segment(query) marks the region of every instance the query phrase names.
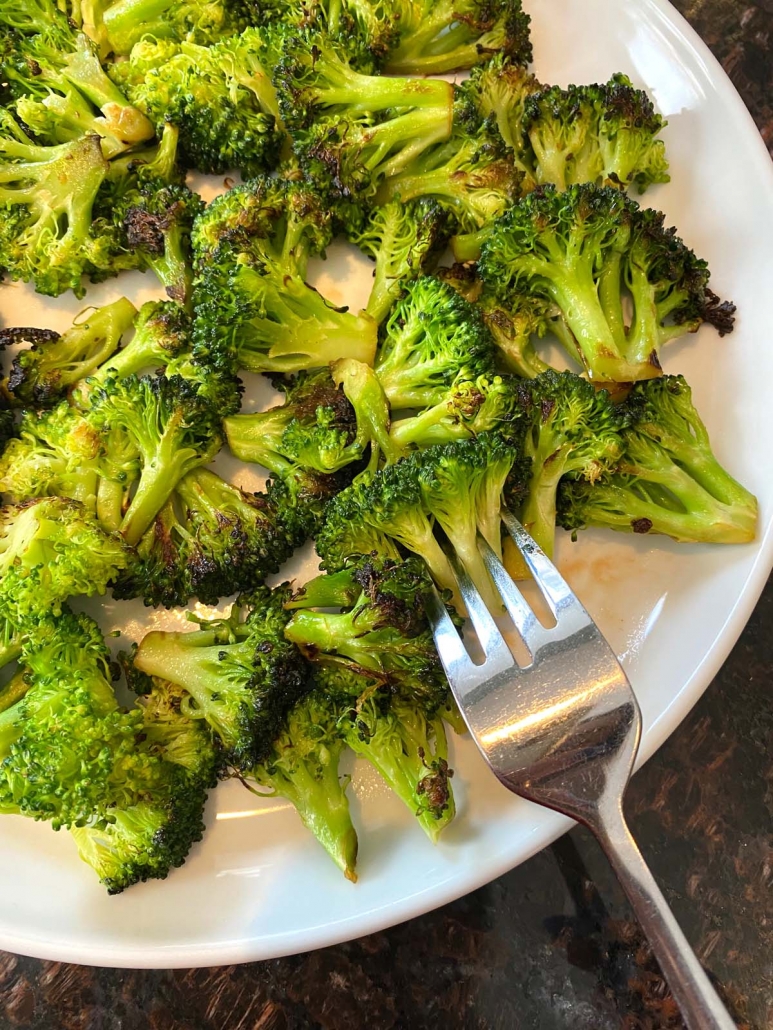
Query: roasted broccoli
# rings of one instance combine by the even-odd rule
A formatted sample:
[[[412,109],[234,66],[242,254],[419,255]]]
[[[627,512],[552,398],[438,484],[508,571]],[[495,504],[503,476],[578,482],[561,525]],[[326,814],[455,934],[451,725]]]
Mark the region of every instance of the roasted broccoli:
[[[382,323],[401,294],[405,282],[414,279],[431,269],[447,241],[447,214],[434,200],[423,198],[405,204],[395,201],[373,209],[365,225],[357,231],[349,234],[349,239],[375,261],[374,280],[366,310],[378,324]]]
[[[445,400],[452,385],[457,379],[473,380],[482,375],[494,374],[494,344],[478,310],[465,300],[449,285],[434,277],[423,277],[406,285],[405,295],[394,308],[386,324],[375,366],[376,374],[393,409],[429,407]]]
[[[166,367],[172,361],[187,353],[191,343],[191,324],[189,316],[174,302],[153,301],[143,304],[134,321],[134,335],[126,345],[115,352],[92,373],[86,386],[90,390],[112,377],[120,378],[145,371],[146,369]]]
[[[614,471],[595,480],[563,481],[559,497],[559,522],[572,531],[592,524],[642,534],[651,532],[662,533],[684,542],[747,543],[756,537],[757,499],[731,477],[714,456],[706,429],[692,402],[690,388],[681,376],[667,376],[634,386],[625,406],[632,423],[623,433],[623,453]]]
[[[292,552],[297,541],[285,526],[284,513],[264,494],[248,494],[224,481],[210,470],[198,468],[186,474],[137,545],[138,561],[133,561],[113,585],[113,595],[118,598],[141,596],[147,605],[182,606],[193,596],[205,604],[217,604],[221,598],[255,587],[270,573],[275,573]]]
[[[385,70],[390,73],[413,74],[435,74],[469,68],[483,60],[492,53],[501,52],[520,64],[530,64],[532,57],[530,34],[530,18],[522,9],[521,0],[403,0],[398,3],[400,37],[397,46],[391,50],[385,63]]]
[[[348,779],[341,779],[339,764],[346,745],[338,726],[340,711],[336,699],[322,691],[314,691],[297,703],[289,712],[286,723],[264,760],[249,772],[247,782],[257,783],[261,795],[279,795],[290,800],[305,825],[317,838],[349,880],[356,881],[357,836],[351,818],[346,790]]]
[[[139,671],[179,685],[190,695],[182,702],[182,710],[190,717],[205,720],[218,739],[222,762],[237,771],[246,773],[269,755],[289,709],[310,689],[310,677],[300,651],[283,636],[288,617],[282,607],[290,592],[283,588],[272,591],[260,587],[251,597],[246,611],[239,605],[234,606],[229,617],[202,622],[198,630],[190,632],[150,632],[141,642],[133,662]]]
[[[479,268],[485,283],[506,303],[513,294],[526,294],[554,302],[566,325],[570,356],[580,359],[593,380],[623,382],[656,377],[662,373],[657,353],[666,341],[698,329],[703,322],[714,324],[722,335],[732,330],[734,305],[721,302],[708,287],[709,271],[706,262],[697,258],[675,234],[675,230],[663,228],[664,215],[642,208],[615,189],[580,184],[560,193],[553,186],[541,187],[520,201],[499,221],[485,243]],[[626,325],[624,299],[627,288],[634,306],[630,325]]]
[[[527,421],[523,454],[532,461],[528,492],[520,513],[521,522],[545,553],[552,558],[556,523],[556,497],[559,483],[565,476],[592,484],[615,467],[623,451],[622,431],[627,423],[626,412],[612,404],[606,391],[596,389],[585,380],[569,372],[559,373],[549,371],[520,386],[520,406]]]
[[[261,177],[244,186],[234,188],[211,204],[195,226],[193,240],[195,257],[199,271],[195,289],[194,356],[230,375],[237,370],[287,372],[323,367],[336,358],[351,357],[372,365],[376,342],[377,325],[365,312],[356,315],[334,307],[304,281],[309,256],[322,252],[332,238],[331,211],[323,196],[305,185]]]
[[[101,15],[110,49],[120,55],[128,55],[139,42],[147,37],[162,40],[189,41],[206,47],[217,44],[222,38],[238,32],[251,23],[252,12],[249,0],[119,0],[106,6]]]
[[[222,441],[219,415],[197,391],[195,385],[179,376],[110,376],[90,392],[86,421],[99,435],[109,461],[114,453],[121,456],[115,475],[115,517],[124,536],[132,544],[137,544],[186,472],[210,461],[218,451]],[[127,466],[134,471],[137,481],[127,509],[123,511]]]
[[[0,330],[0,346],[4,347],[12,344],[29,344],[14,357],[9,375],[4,385],[17,402],[40,409],[52,407],[78,382],[92,373],[117,350],[122,336],[131,326],[136,313],[134,305],[124,297],[101,308],[86,309],[62,335],[46,330],[11,328]]]
[[[522,175],[515,166],[509,151],[500,138],[492,119],[483,119],[469,98],[462,91],[457,91],[453,116],[453,131],[447,141],[426,149],[397,174],[390,174],[381,185],[376,196],[381,204],[400,198],[404,203],[420,197],[432,197],[451,214],[456,233],[476,233],[500,217],[522,193]]]
[[[220,174],[237,169],[246,177],[270,170],[277,164],[284,137],[277,100],[270,74],[276,55],[275,41],[271,33],[251,28],[238,35],[224,39],[209,47],[185,43],[179,46],[158,36],[144,39],[133,48],[129,60],[115,65],[111,74],[137,107],[146,114],[159,132],[167,122],[179,128],[181,158],[186,165],[203,172]]]
[[[17,505],[8,505],[0,509],[0,616],[18,622],[34,616],[35,612],[57,613],[68,596],[103,594],[108,584],[131,560],[131,550],[118,535],[104,532],[92,514],[79,503],[65,498],[37,498]]]

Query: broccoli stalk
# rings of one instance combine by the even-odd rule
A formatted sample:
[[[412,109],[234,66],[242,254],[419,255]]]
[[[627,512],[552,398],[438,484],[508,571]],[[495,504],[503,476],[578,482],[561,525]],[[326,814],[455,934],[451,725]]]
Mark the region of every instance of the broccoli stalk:
[[[520,0],[460,0],[408,0],[400,4],[399,41],[386,58],[385,70],[390,73],[430,75],[473,67],[492,53],[503,52],[519,64],[529,64],[533,58],[529,33],[530,17],[523,12]]]
[[[177,304],[170,302],[151,301],[142,306],[134,321],[134,335],[128,344],[110,355],[90,377],[88,389],[105,383],[108,378],[123,378],[155,366],[164,366],[187,351],[190,345],[190,320]]]
[[[31,346],[15,355],[6,385],[12,396],[23,404],[43,408],[51,407],[62,398],[71,387],[90,374],[114,354],[123,334],[131,325],[136,312],[133,304],[124,297],[101,308],[88,309],[61,335],[41,339],[37,330],[13,329],[0,330],[0,346],[13,342],[30,342]]]
[[[110,49],[120,55],[129,55],[137,43],[145,37],[160,39],[189,40],[206,46],[217,43],[220,39],[241,31],[249,21],[251,13],[247,4],[238,1],[229,3],[224,0],[209,0],[205,3],[195,0],[118,0],[108,6],[103,13],[104,28],[109,40]]]
[[[141,672],[177,684],[190,695],[183,703],[183,709],[190,718],[204,719],[218,740],[223,762],[244,774],[267,758],[290,707],[308,690],[308,677],[303,660],[295,647],[283,638],[287,617],[282,606],[288,595],[282,588],[272,592],[263,588],[255,592],[246,619],[238,606],[234,606],[228,619],[202,621],[200,630],[183,633],[151,632],[144,637],[134,657],[134,665]]]
[[[399,460],[404,454],[403,449],[393,438],[390,432],[390,411],[387,399],[377,375],[369,365],[349,359],[342,359],[332,363],[331,370],[333,381],[341,388],[354,409],[357,427],[356,443],[361,455],[369,444],[371,450],[370,467],[375,470],[382,455],[389,465]]]
[[[691,392],[683,377],[668,376],[635,386],[626,404],[632,424],[623,434],[624,452],[614,471],[596,481],[564,482],[559,499],[559,520],[565,528],[576,530],[589,524],[642,534],[651,532],[662,533],[682,542],[747,543],[755,538],[758,508],[756,498],[728,474],[713,454],[707,431],[692,403]]]
[[[337,726],[339,712],[334,702],[320,690],[300,701],[289,713],[286,726],[274,742],[270,753],[262,763],[251,770],[248,779],[255,782],[260,789],[256,793],[282,796],[291,801],[305,826],[310,830],[350,881],[356,881],[357,835],[352,823],[346,791],[347,781],[342,782],[338,770],[340,759],[346,747]]]

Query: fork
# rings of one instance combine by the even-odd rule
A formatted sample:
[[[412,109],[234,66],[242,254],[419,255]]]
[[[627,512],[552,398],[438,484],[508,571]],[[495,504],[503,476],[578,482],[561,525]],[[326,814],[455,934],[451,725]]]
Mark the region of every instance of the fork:
[[[690,1030],[735,1030],[736,1025],[724,1007],[677,922],[627,827],[621,802],[634,765],[641,734],[641,715],[635,695],[616,655],[559,572],[511,512],[503,508],[501,517],[555,618],[555,627],[547,628],[539,621],[488,542],[479,534],[478,548],[506,609],[532,660],[528,666],[519,665],[458,556],[449,550],[449,561],[486,660],[474,665],[437,591],[428,596],[428,613],[437,649],[459,709],[480,751],[500,781],[515,794],[573,818],[589,828],[605,852],[637,916]]]

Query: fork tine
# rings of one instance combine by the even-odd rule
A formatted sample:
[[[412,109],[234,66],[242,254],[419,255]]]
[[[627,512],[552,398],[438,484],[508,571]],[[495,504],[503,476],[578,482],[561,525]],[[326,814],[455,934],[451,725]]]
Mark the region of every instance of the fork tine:
[[[459,586],[459,590],[485,656],[485,665],[491,676],[497,671],[515,667],[515,660],[503,636],[461,561],[453,550],[449,548],[448,557]]]
[[[539,621],[517,586],[492,548],[482,535],[478,535],[478,546],[487,568],[514,624],[533,659],[541,647],[549,641],[549,634]]]
[[[427,598],[426,607],[437,650],[449,681],[455,683],[474,673],[476,668],[469,655],[437,590],[433,584]]]
[[[503,506],[501,514],[507,530],[530,569],[537,585],[545,597],[556,619],[571,614],[578,623],[582,622],[593,624],[588,614],[555,566],[507,508]]]

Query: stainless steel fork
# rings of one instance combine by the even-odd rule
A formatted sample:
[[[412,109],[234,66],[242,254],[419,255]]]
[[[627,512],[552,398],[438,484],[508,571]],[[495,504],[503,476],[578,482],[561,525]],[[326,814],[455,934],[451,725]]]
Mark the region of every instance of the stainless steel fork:
[[[532,658],[527,668],[519,665],[458,557],[448,554],[467,610],[485,656],[483,664],[474,665],[437,592],[430,598],[429,613],[437,648],[461,713],[478,746],[499,780],[515,794],[579,820],[594,833],[622,884],[690,1030],[734,1030],[735,1025],[712,986],[657,885],[626,824],[621,801],[634,765],[641,733],[641,714],[629,681],[611,647],[550,560],[511,513],[503,509],[502,518],[556,619],[554,628],[544,628],[490,546],[479,536],[481,554],[511,619]]]

